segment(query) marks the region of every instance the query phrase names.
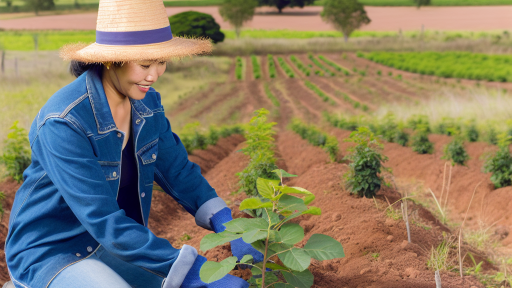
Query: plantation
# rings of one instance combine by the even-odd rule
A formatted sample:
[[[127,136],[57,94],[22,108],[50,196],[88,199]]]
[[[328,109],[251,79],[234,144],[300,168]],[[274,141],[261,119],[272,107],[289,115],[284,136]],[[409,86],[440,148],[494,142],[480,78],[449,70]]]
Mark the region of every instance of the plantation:
[[[503,217],[510,210],[506,203],[512,200],[511,156],[507,135],[512,129],[512,124],[507,122],[510,95],[507,84],[479,83],[485,97],[472,99],[476,82],[424,78],[404,73],[346,52],[330,53],[259,54],[222,58],[210,57],[182,64],[168,63],[168,71],[162,76],[167,86],[155,87],[161,94],[167,117],[189,153],[189,159],[199,165],[206,179],[233,211],[235,220],[227,224],[225,232],[215,234],[196,226],[193,218],[158,187],[154,186],[153,201],[155,208],[151,213],[149,225],[156,235],[164,238],[177,247],[187,244],[196,247],[209,261],[202,271],[203,281],[210,282],[228,272],[247,280],[257,287],[435,287],[435,273],[438,269],[444,286],[451,287],[484,287],[483,280],[489,288],[505,286],[511,271],[507,256],[470,248],[478,232],[497,236],[492,245],[509,247],[508,229],[512,220]],[[25,134],[30,123],[22,117],[34,118],[38,109],[28,109],[26,114],[5,114],[10,119],[24,119],[15,125],[5,125],[2,137],[4,169],[14,171],[30,157]],[[265,255],[258,264],[249,257],[242,258],[238,268],[230,272],[237,264],[227,243],[240,237]],[[15,87],[14,61],[10,57],[6,63],[6,76],[0,79],[0,84],[7,89],[33,89],[36,96],[42,91],[23,78]],[[5,195],[3,224],[7,224],[10,205],[19,184],[13,174],[0,185]],[[17,90],[0,96],[7,103],[28,97]],[[51,69],[31,60],[51,78],[61,78],[54,70],[66,70],[65,66]],[[447,256],[451,266],[436,265],[446,247],[452,250]],[[177,97],[170,87],[181,88],[188,85],[199,87],[181,91]],[[199,85],[187,83],[192,77],[206,80]],[[6,265],[0,267],[0,278],[7,279]],[[461,244],[452,240],[458,235],[463,222]],[[465,108],[471,105],[494,108],[480,110]],[[481,232],[482,220],[492,227]],[[456,255],[461,248],[462,270]]]

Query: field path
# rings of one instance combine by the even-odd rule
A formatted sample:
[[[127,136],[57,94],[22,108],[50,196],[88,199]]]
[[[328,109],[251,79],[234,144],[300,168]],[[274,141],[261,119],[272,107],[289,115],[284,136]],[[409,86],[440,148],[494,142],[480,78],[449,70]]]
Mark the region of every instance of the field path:
[[[473,6],[469,7],[426,7],[419,9],[412,7],[365,7],[372,22],[361,30],[374,31],[420,30],[422,26],[430,30],[459,30],[470,31],[493,30],[512,30],[512,22],[509,17],[512,13],[512,6]],[[304,31],[329,31],[334,30],[332,26],[323,22],[319,14],[323,8],[318,6],[301,8],[288,8],[284,10],[282,15],[278,15],[276,11],[269,7],[258,8],[257,12],[252,21],[248,22],[244,27],[255,29],[286,29]],[[84,13],[82,14],[44,16],[4,20],[0,22],[0,28],[17,30],[21,29],[36,30],[54,29],[59,30],[95,30],[97,13]],[[230,25],[221,18],[217,7],[181,7],[167,8],[167,15],[171,15],[192,10],[212,15],[223,29],[231,29]]]

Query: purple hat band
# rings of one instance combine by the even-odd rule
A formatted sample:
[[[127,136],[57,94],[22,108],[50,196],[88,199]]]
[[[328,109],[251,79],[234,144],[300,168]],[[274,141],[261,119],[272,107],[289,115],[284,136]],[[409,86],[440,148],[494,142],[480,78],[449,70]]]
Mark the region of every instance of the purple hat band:
[[[167,27],[152,30],[138,31],[118,32],[96,31],[96,43],[106,45],[143,45],[159,43],[168,41],[173,38],[171,27],[167,25]]]

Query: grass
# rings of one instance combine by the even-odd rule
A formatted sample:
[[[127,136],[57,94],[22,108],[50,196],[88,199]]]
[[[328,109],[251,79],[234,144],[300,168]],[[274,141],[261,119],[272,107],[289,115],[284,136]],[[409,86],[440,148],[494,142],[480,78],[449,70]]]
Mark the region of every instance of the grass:
[[[1,104],[0,109],[0,133],[0,150],[3,146],[3,141],[6,137],[8,128],[16,120],[20,120],[20,126],[28,130],[39,110],[54,93],[76,79],[67,72],[68,64],[60,59],[57,52],[53,51],[39,52],[18,52],[8,51],[6,55],[5,74],[0,74],[0,100]],[[181,99],[189,96],[209,87],[210,83],[224,83],[228,78],[229,70],[232,60],[224,57],[201,57],[199,58],[185,59],[180,62],[169,63],[167,70],[154,85],[155,89],[161,93],[163,106],[168,109]],[[15,74],[15,59],[17,59],[19,70],[18,75]]]

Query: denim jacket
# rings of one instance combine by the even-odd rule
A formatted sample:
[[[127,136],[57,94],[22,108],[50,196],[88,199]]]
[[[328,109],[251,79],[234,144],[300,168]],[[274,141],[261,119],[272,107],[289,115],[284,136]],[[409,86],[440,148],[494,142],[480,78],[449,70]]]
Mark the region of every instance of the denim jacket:
[[[164,278],[175,272],[175,287],[179,286],[197,256],[195,249],[176,249],[165,239],[156,237],[147,227],[151,203],[154,180],[195,218],[197,224],[210,230],[209,217],[226,206],[201,174],[198,166],[188,160],[186,151],[178,136],[172,132],[170,124],[164,113],[159,93],[151,87],[143,100],[130,99],[132,110],[132,121],[139,179],[139,199],[144,226],[127,217],[116,201],[120,180],[122,145],[125,134],[116,127],[101,81],[101,71],[93,69],[86,72],[74,81],[54,94],[42,108],[33,122],[29,134],[29,139],[32,152],[32,163],[23,174],[24,182],[17,192],[10,215],[8,233],[5,245],[6,260],[10,275],[16,287],[47,287],[56,275],[66,267],[87,258],[102,245],[108,251],[122,260],[138,266]]]

